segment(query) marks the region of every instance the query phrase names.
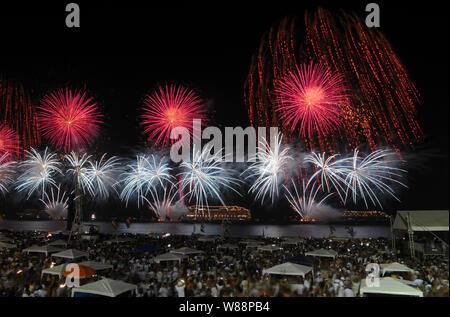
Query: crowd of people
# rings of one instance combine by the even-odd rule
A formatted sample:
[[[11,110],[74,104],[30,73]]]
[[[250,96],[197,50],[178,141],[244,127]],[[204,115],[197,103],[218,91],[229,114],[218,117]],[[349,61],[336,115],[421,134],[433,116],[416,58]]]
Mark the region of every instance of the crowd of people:
[[[289,297],[293,296],[312,297],[350,297],[359,296],[360,283],[367,277],[366,266],[370,263],[380,263],[400,262],[412,268],[415,272],[403,273],[396,273],[394,277],[411,281],[426,296],[434,297],[449,296],[449,261],[441,257],[423,259],[419,258],[401,258],[391,250],[390,240],[382,239],[352,239],[312,238],[298,239],[296,244],[282,244],[282,238],[254,238],[263,244],[282,246],[282,249],[269,252],[256,249],[242,243],[242,239],[230,237],[222,237],[216,241],[199,241],[197,236],[179,236],[131,235],[121,236],[122,241],[110,242],[111,236],[101,235],[98,240],[74,239],[69,247],[85,251],[89,260],[112,265],[112,269],[102,271],[82,282],[89,283],[103,277],[120,280],[137,285],[137,290],[130,296],[145,297],[228,297],[243,296],[247,297],[276,296]],[[40,232],[3,232],[1,236],[16,247],[10,248],[0,248],[0,297],[18,296],[25,297],[59,297],[70,296],[70,290],[65,283],[65,277],[60,278],[54,275],[41,275],[42,270],[63,261],[44,254],[20,252],[25,248],[36,244],[43,245],[56,237]],[[263,270],[284,262],[298,255],[321,248],[337,251],[338,256],[334,259],[312,259],[314,269],[303,277],[291,277],[265,274]],[[153,261],[155,256],[183,246],[200,250],[204,253],[189,256],[180,261],[159,262]],[[155,250],[136,252],[141,247],[151,244]],[[236,246],[234,248],[221,248],[224,244]]]

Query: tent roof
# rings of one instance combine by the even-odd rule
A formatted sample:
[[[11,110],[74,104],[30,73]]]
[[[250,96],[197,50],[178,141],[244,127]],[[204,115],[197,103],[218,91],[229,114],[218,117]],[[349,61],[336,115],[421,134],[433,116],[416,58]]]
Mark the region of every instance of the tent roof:
[[[1,237],[0,235],[0,242],[13,242],[13,239],[6,237]]]
[[[215,236],[210,236],[202,235],[200,236],[199,236],[197,240],[200,241],[206,242],[215,241],[219,239],[221,239],[221,237]]]
[[[238,243],[245,244],[264,244],[263,242],[251,239],[246,239],[241,241]]]
[[[102,262],[86,261],[82,261],[84,262],[79,263],[79,265],[86,266],[91,268],[95,271],[99,271],[107,269],[112,269],[113,267],[113,265],[101,263]]]
[[[77,288],[72,288],[72,298],[75,293],[85,293],[98,295],[110,297],[115,297],[119,295],[128,291],[135,290],[137,289],[137,285],[126,283],[122,281],[114,280],[105,278],[99,281],[92,283],[87,284]]]
[[[70,249],[63,251],[53,254],[52,257],[58,257],[62,258],[75,259],[83,257],[88,257],[88,254],[85,252],[75,249]]]
[[[414,270],[410,268],[403,264],[397,262],[393,262],[393,263],[382,264],[381,263],[380,268],[383,274],[386,272],[413,272]]]
[[[155,257],[154,260],[154,261],[158,263],[162,261],[181,261],[184,257],[183,255],[175,253],[171,253],[170,252],[162,254],[161,254]]]
[[[63,276],[65,269],[65,268],[67,264],[61,264],[61,265],[50,267],[42,270],[41,273],[41,277],[43,274],[58,275],[59,277]]]
[[[408,215],[411,219],[411,226],[413,231],[449,231],[449,210],[416,210],[414,211],[398,211],[394,220],[393,229],[408,230]]]
[[[23,250],[22,251],[22,252],[33,253],[47,253],[45,254],[51,253],[63,251],[62,249],[52,246],[46,245],[42,246],[34,245],[30,247]]]
[[[325,257],[331,257],[335,258],[338,255],[336,251],[332,250],[323,249],[320,249],[316,250],[305,253],[306,256],[310,256]]]
[[[379,294],[402,295],[405,296],[414,296],[423,297],[423,293],[419,290],[415,288],[411,287],[400,281],[389,277],[380,278],[380,283],[378,287],[374,286],[370,287],[366,286],[366,282],[364,278],[361,282],[360,294],[364,294],[366,293]]]
[[[196,254],[204,253],[204,251],[198,250],[191,248],[187,247],[184,247],[176,249],[170,251],[170,253],[181,254],[183,255]]]
[[[268,269],[263,269],[263,274],[269,274],[286,275],[305,276],[308,272],[313,271],[311,267],[293,263],[287,262],[285,262],[285,263],[277,265]]]

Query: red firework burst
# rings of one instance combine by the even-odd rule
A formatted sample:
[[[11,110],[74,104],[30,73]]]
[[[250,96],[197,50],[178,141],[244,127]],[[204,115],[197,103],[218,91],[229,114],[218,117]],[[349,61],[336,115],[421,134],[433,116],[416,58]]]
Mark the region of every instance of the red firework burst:
[[[299,126],[299,135],[311,137],[314,133],[327,134],[338,128],[341,124],[341,112],[339,107],[346,98],[343,77],[339,74],[320,64],[311,64],[309,65],[302,65],[295,70],[290,72],[279,81],[275,90],[277,107],[276,110],[280,113],[280,117],[293,131]]]
[[[207,120],[206,114],[207,110],[203,101],[194,91],[179,85],[165,86],[161,86],[150,95],[146,96],[143,109],[144,113],[141,117],[142,119],[141,125],[144,127],[144,133],[149,135],[149,139],[154,140],[156,144],[167,145],[170,141],[170,134],[172,130],[177,127],[182,127],[187,129],[192,138],[193,132],[193,119]]]
[[[57,147],[62,148],[66,151],[76,150],[90,145],[98,134],[102,116],[98,109],[97,104],[92,97],[88,97],[86,92],[83,91],[71,90],[67,88],[52,92],[44,97],[41,102],[41,106],[38,109],[38,119],[44,136],[48,139],[50,143]]]
[[[6,159],[7,161],[9,160],[20,151],[20,148],[19,139],[15,131],[10,128],[6,125],[0,124],[0,157],[7,153],[9,154]]]

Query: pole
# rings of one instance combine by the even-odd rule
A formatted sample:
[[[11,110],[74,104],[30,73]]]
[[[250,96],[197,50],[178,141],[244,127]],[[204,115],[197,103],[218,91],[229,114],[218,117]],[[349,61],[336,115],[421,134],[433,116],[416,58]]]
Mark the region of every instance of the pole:
[[[414,231],[412,230],[411,217],[409,212],[408,215],[408,219],[407,217],[408,226],[409,244],[411,258],[414,258],[415,256],[414,238]]]

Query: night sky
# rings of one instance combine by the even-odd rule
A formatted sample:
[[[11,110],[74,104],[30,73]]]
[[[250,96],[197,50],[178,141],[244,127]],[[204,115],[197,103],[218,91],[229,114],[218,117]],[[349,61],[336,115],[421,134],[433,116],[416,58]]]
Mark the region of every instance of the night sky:
[[[81,7],[81,29],[67,29],[64,23],[66,2],[46,6],[40,3],[5,5],[3,0],[0,4],[0,72],[23,83],[37,101],[47,90],[67,85],[86,86],[99,102],[106,117],[106,125],[97,148],[115,154],[126,153],[142,144],[144,139],[137,125],[138,108],[142,103],[143,97],[159,83],[174,81],[188,84],[197,88],[208,100],[215,126],[248,126],[249,122],[243,100],[243,87],[252,57],[264,32],[286,15],[303,16],[305,9],[313,9],[320,5],[329,9],[343,8],[354,11],[365,17],[364,7],[369,1],[336,1],[332,4],[322,1],[275,1],[271,3],[244,1],[212,1],[202,4],[168,2],[145,6],[139,1],[104,2],[76,1]],[[407,1],[377,1],[381,8],[381,29],[404,64],[424,100],[417,116],[425,135],[425,140],[411,157],[421,163],[407,178],[410,189],[401,196],[403,203],[397,206],[401,209],[448,209],[448,144],[449,93],[448,44],[448,17],[439,2],[420,3]]]

